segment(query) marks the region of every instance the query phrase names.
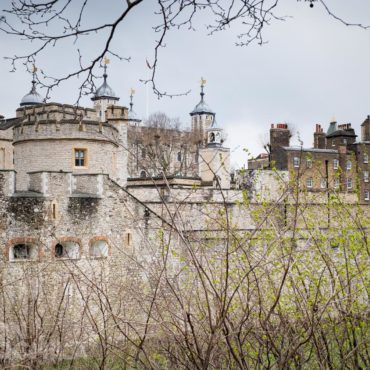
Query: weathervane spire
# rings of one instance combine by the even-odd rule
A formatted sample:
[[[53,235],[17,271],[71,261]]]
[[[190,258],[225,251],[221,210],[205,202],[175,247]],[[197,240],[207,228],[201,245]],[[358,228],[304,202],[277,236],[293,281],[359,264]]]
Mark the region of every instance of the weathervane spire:
[[[135,93],[135,91],[132,87],[130,90],[130,110],[132,113],[133,109],[133,97]]]
[[[36,92],[36,73],[38,69],[34,63],[32,66],[32,87],[31,92],[34,93]]]
[[[107,75],[107,66],[110,62],[110,59],[106,57],[105,56],[103,61],[104,67],[104,72],[103,76],[106,81]]]
[[[201,91],[200,96],[201,94],[201,101],[203,101],[205,93],[204,92],[204,87],[206,83],[206,81],[202,76],[200,82]]]

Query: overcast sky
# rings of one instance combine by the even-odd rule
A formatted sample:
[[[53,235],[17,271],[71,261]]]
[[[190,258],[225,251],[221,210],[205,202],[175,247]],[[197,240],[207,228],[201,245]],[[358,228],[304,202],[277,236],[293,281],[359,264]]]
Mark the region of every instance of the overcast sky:
[[[271,123],[286,122],[292,125],[307,147],[312,146],[312,133],[316,123],[321,123],[326,129],[333,116],[341,123],[351,122],[359,136],[360,125],[370,112],[370,29],[366,31],[355,27],[347,27],[328,16],[318,3],[312,10],[307,3],[291,0],[281,0],[276,11],[279,16],[291,16],[285,22],[275,21],[265,29],[265,40],[269,42],[262,46],[255,44],[245,47],[235,47],[235,40],[241,26],[208,37],[204,26],[206,20],[198,18],[196,31],[173,31],[167,39],[166,48],[161,49],[157,83],[162,90],[175,93],[192,90],[187,96],[170,99],[166,98],[159,100],[138,80],[147,78],[150,72],[146,65],[146,58],[151,62],[156,35],[151,29],[158,19],[153,13],[155,2],[147,0],[132,12],[126,23],[119,28],[114,41],[113,50],[123,56],[131,56],[131,62],[126,62],[111,58],[108,82],[121,99],[119,104],[128,105],[129,88],[134,87],[136,92],[134,109],[138,115],[145,118],[147,112],[163,111],[173,117],[179,117],[186,127],[190,124],[189,113],[199,101],[199,82],[201,75],[207,80],[206,91],[206,101],[215,112],[218,125],[228,133],[226,145],[232,149],[232,164],[236,167],[242,166],[247,158],[242,149],[247,148],[255,155],[263,151],[262,144],[266,140]],[[0,113],[8,117],[13,117],[21,99],[30,89],[30,77],[20,64],[15,73],[8,73],[11,68],[8,61],[0,59]],[[72,70],[76,62],[76,53],[70,44],[65,43],[42,55],[37,61],[38,66],[54,75]],[[370,0],[327,0],[329,5],[336,14],[351,22],[370,24]],[[92,1],[95,7],[89,8],[87,23],[92,24],[110,19],[118,14],[122,6],[123,0]],[[78,79],[63,84],[52,92],[52,101],[73,104],[77,97]],[[31,46],[25,42],[0,33],[1,53],[3,57],[24,52]],[[94,55],[102,38],[95,35],[78,43],[86,59]],[[86,96],[81,103],[86,106],[92,106],[92,102]],[[5,9],[9,0],[1,0],[1,7]],[[292,143],[297,143],[297,134]]]

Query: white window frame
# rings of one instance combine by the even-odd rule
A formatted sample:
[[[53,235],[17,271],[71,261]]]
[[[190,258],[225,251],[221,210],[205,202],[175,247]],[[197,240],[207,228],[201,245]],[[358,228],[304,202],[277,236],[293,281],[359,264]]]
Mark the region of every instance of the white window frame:
[[[326,189],[327,187],[327,183],[326,178],[322,177],[320,181],[320,185],[321,189]]]
[[[339,160],[338,159],[334,159],[333,162],[333,169],[336,170],[339,168]]]
[[[293,167],[295,168],[299,168],[300,166],[300,158],[298,157],[293,157]]]
[[[306,179],[306,186],[308,189],[312,189],[313,187],[313,179],[314,178],[310,177]]]
[[[339,178],[335,177],[334,180],[334,184],[333,182],[334,188],[335,189],[339,189],[340,185],[340,183]]]
[[[370,194],[369,190],[365,190],[364,193],[364,199],[365,201],[369,201],[370,199]]]
[[[353,185],[352,178],[347,178],[346,182],[347,188],[347,190],[351,190],[353,189]]]
[[[307,158],[306,161],[306,167],[308,168],[312,168],[313,162],[312,164],[312,159],[311,158]]]
[[[367,153],[364,153],[363,156],[363,163],[368,163],[369,157]]]
[[[346,166],[346,170],[349,171],[352,169],[352,161],[348,160],[347,159]]]
[[[364,182],[369,182],[369,171],[363,171],[363,176]]]

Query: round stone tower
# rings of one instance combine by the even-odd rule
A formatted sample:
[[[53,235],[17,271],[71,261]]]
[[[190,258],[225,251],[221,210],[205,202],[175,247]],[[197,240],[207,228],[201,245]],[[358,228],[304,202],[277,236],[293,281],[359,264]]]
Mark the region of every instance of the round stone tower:
[[[40,171],[57,171],[70,172],[74,174],[107,174],[117,180],[126,174],[127,169],[118,167],[121,162],[118,157],[122,151],[121,147],[125,140],[120,137],[122,130],[121,125],[128,125],[116,118],[114,122],[101,122],[94,109],[77,107],[70,105],[65,105],[54,103],[49,103],[36,106],[22,107],[17,110],[17,117],[21,120],[13,127],[14,166],[17,173],[16,182],[16,188],[19,192],[28,190],[28,173]],[[120,107],[120,114],[115,113],[116,117],[120,116],[127,119],[127,108]]]

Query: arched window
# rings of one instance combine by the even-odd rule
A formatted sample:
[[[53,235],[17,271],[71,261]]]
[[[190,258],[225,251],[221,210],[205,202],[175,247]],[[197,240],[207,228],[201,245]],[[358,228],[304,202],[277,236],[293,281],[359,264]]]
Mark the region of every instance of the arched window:
[[[18,243],[20,244],[16,244],[9,249],[9,261],[26,260],[36,260],[38,256],[38,248],[36,245],[29,243]]]
[[[146,178],[147,176],[145,169],[144,171],[143,169],[140,173],[140,178]]]
[[[108,242],[105,238],[101,237],[93,238],[90,242],[90,256],[94,258],[103,258],[108,257],[109,253],[109,246]]]
[[[54,254],[55,258],[63,258],[76,259],[80,258],[80,244],[74,241],[63,241],[58,243],[57,243],[54,248]]]

